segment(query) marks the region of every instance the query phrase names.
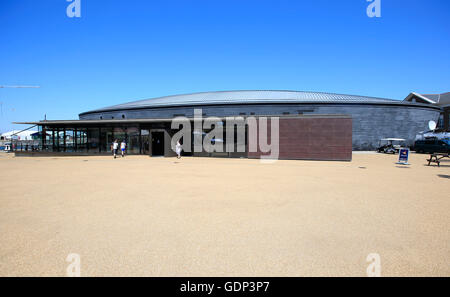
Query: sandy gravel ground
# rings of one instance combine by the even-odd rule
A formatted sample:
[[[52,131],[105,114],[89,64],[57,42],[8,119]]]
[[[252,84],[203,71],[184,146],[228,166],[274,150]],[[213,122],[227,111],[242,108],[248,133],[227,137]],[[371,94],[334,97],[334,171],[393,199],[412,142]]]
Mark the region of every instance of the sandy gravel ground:
[[[426,155],[411,155],[411,166],[404,167],[396,165],[396,156],[355,153],[353,162],[278,161],[274,164],[261,164],[258,160],[233,159],[185,158],[181,160],[135,156],[114,160],[110,157],[18,158],[0,153],[0,276],[65,276],[68,263],[65,259],[70,252],[81,255],[81,276],[366,276],[366,256],[372,252],[381,255],[382,276],[450,276],[450,162],[443,163],[442,168],[425,166]]]

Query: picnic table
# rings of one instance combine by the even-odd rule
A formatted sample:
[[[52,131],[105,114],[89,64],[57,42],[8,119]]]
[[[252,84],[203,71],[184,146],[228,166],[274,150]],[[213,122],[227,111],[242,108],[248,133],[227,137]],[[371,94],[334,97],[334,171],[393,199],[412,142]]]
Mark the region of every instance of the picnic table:
[[[428,165],[429,167],[431,163],[437,163],[438,167],[440,167],[440,160],[444,158],[450,158],[449,154],[447,153],[434,153],[430,155],[430,159],[427,159],[428,163]]]

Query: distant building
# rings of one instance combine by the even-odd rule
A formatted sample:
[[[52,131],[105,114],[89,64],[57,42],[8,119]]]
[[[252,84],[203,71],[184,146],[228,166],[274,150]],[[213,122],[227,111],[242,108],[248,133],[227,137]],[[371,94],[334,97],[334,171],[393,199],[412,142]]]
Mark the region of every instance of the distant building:
[[[12,142],[14,147],[14,148],[21,151],[26,150],[25,151],[38,149],[40,143],[41,137],[42,139],[40,132],[31,130],[22,131],[18,130],[13,130],[0,135],[0,151],[10,150]]]
[[[9,140],[13,139],[23,141],[33,140],[37,140],[40,138],[39,133],[38,131],[27,130],[27,131],[14,130],[2,134],[0,135],[0,139],[3,140]]]
[[[439,118],[438,125],[438,129],[443,131],[450,132],[450,92],[439,94],[424,94],[412,93],[408,95],[405,99],[405,101],[410,102],[416,103],[416,102],[433,105],[440,107],[442,110]]]

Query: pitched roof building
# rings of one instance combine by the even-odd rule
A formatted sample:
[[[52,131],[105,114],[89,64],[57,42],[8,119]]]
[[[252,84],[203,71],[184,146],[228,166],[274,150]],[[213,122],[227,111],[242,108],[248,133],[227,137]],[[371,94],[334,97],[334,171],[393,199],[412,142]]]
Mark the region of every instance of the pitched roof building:
[[[437,106],[443,109],[439,118],[438,129],[445,131],[450,131],[450,92],[439,94],[421,94],[413,92],[406,97],[404,101],[408,102],[429,104]]]

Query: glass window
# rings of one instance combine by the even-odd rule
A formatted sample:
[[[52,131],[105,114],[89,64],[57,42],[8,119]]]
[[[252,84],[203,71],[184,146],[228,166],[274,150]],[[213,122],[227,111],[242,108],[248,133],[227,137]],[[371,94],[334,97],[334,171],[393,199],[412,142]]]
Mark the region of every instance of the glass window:
[[[145,129],[142,129],[141,132],[141,153],[145,155],[148,155],[150,151],[149,152],[150,142],[149,134],[150,136],[149,130]]]
[[[66,129],[66,152],[73,152],[75,151],[75,147],[74,140],[75,142],[74,133],[75,133],[73,129],[69,128],[70,129]]]
[[[89,143],[88,147],[88,151],[91,153],[98,153],[100,149],[99,146],[100,146],[99,141],[100,133],[99,128],[89,128],[88,131],[88,143]]]
[[[113,139],[113,132],[112,128],[101,128],[100,133],[100,149],[102,153],[110,153],[111,151],[111,146],[114,140]]]
[[[49,127],[48,130],[47,134],[49,135],[48,140],[46,144],[48,149],[48,151],[52,152],[56,151],[55,138],[55,129],[53,127]]]
[[[438,127],[439,129],[443,129],[444,127],[444,114],[441,114],[438,121]]]
[[[126,141],[126,130],[120,127],[115,127],[114,130],[114,137],[113,141],[116,140],[120,143],[121,142],[124,140]]]
[[[128,154],[139,154],[140,152],[139,132],[139,131],[138,127],[128,127],[127,132],[128,140],[126,141],[127,143],[127,148],[126,150]]]
[[[75,143],[76,151],[79,152],[86,152],[87,150],[87,142],[88,144],[87,137],[87,129],[85,128],[77,128],[76,132]]]

